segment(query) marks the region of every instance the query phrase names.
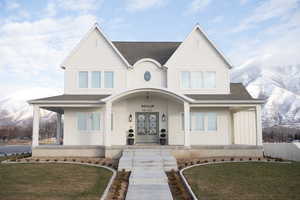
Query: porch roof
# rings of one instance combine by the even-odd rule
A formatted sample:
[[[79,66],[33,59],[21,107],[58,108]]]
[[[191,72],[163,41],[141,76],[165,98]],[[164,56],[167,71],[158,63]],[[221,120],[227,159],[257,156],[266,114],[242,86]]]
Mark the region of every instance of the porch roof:
[[[36,99],[28,101],[30,104],[41,103],[99,103],[101,99],[102,99],[107,97],[111,95],[78,95],[62,94],[64,95],[53,96],[44,98]]]
[[[265,100],[261,99],[258,99],[254,98],[251,96],[243,85],[242,83],[230,83],[230,94],[189,94],[185,95],[195,100],[195,103],[202,101],[245,101],[254,102],[254,101],[261,102]]]

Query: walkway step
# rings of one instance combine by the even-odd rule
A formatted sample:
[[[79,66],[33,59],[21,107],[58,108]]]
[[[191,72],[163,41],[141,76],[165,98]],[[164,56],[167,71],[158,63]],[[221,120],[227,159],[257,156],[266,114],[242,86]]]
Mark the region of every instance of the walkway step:
[[[131,171],[131,173],[129,181],[129,185],[126,197],[126,200],[173,200],[172,195],[169,188],[168,181],[165,171],[178,170],[177,165],[176,159],[172,156],[169,150],[161,149],[128,149],[123,151],[122,156],[119,161],[118,169],[120,172],[123,168],[127,171]]]

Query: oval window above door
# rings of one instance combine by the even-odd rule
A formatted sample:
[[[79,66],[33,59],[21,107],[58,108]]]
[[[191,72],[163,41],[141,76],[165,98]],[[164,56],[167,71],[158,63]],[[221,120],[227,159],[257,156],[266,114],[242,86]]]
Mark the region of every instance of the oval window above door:
[[[147,70],[144,74],[144,80],[146,81],[150,81],[151,77],[151,73],[148,71]]]

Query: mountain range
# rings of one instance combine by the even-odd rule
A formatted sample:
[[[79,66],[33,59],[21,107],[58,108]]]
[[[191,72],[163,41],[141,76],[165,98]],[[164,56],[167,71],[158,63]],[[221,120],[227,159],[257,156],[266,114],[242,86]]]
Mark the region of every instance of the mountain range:
[[[263,107],[262,115],[263,127],[270,127],[275,125],[279,125],[296,127],[300,127],[300,65],[274,66],[266,66],[262,67],[259,64],[251,62],[233,69],[231,73],[231,81],[243,83],[251,95],[256,98],[266,99],[266,102]],[[26,125],[32,118],[32,107],[28,105],[27,100],[57,95],[63,93],[59,90],[46,88],[32,88],[26,90],[18,91],[0,99],[0,126],[13,125]],[[42,109],[41,114],[44,119],[51,117],[52,113]]]

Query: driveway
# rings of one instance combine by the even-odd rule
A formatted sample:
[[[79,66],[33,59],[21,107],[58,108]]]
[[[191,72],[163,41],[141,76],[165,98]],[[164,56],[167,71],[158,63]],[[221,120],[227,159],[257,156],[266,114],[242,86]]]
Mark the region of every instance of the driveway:
[[[0,156],[4,156],[2,155],[6,154],[10,155],[8,154],[18,153],[22,153],[31,152],[31,146],[29,145],[6,145],[4,146],[0,146]]]

